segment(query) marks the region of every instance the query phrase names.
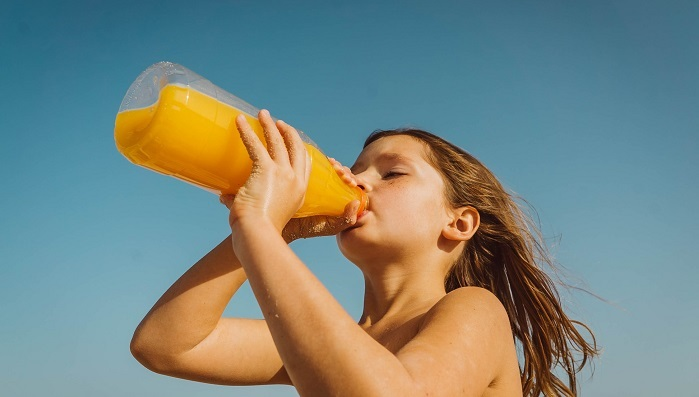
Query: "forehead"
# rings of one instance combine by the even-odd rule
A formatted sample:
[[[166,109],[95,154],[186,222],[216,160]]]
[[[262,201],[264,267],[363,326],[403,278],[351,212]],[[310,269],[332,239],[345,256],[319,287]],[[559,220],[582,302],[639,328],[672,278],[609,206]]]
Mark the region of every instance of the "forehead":
[[[427,162],[427,149],[425,144],[416,138],[408,135],[394,135],[380,138],[372,143],[362,150],[357,159],[355,165],[367,163],[381,159],[390,158],[401,158],[418,162],[418,161]]]

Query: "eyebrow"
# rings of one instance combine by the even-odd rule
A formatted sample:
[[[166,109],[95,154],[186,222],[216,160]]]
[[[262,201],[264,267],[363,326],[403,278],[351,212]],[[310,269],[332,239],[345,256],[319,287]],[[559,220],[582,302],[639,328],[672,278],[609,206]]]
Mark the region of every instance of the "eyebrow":
[[[379,154],[375,161],[377,163],[394,160],[412,162],[410,158],[398,153],[392,152],[387,152]],[[354,173],[358,167],[363,165],[362,161],[354,164],[349,169]]]

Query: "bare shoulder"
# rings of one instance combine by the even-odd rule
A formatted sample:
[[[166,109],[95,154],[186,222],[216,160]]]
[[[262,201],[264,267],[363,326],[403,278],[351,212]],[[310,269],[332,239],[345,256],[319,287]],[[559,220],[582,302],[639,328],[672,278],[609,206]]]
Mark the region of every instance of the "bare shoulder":
[[[478,351],[496,357],[506,354],[509,350],[514,348],[513,336],[508,315],[502,303],[492,292],[480,287],[462,287],[448,293],[427,312],[420,326],[418,333],[431,338],[450,336],[453,338],[453,345],[472,352]]]
[[[483,395],[488,390],[493,391],[494,385],[505,383],[519,388],[519,376],[514,342],[508,317],[504,307],[494,294],[485,289],[474,287],[464,287],[450,292],[439,301],[426,313],[416,335],[397,355],[425,392],[448,395]]]
[[[509,333],[510,327],[509,318],[504,307],[497,297],[491,292],[483,288],[477,287],[463,287],[453,290],[447,294],[428,311],[425,317],[421,328],[427,326],[434,321],[453,323],[457,325],[466,325],[472,321],[468,320],[477,320],[482,326],[495,327],[499,328],[504,327]],[[483,323],[484,319],[489,322]]]

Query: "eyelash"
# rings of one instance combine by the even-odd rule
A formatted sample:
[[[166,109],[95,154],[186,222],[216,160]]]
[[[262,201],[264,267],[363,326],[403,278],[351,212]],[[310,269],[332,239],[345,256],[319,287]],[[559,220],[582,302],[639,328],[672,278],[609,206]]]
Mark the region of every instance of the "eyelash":
[[[385,179],[389,179],[398,176],[404,175],[406,174],[398,172],[392,171],[390,171],[385,174],[384,174],[382,178]]]

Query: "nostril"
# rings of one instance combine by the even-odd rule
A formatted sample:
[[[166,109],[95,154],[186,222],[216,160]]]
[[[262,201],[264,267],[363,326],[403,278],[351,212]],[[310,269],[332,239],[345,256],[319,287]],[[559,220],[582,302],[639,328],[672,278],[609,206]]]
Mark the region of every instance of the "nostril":
[[[357,188],[358,186],[361,190],[365,191],[366,190],[365,186],[361,184],[357,184]]]

